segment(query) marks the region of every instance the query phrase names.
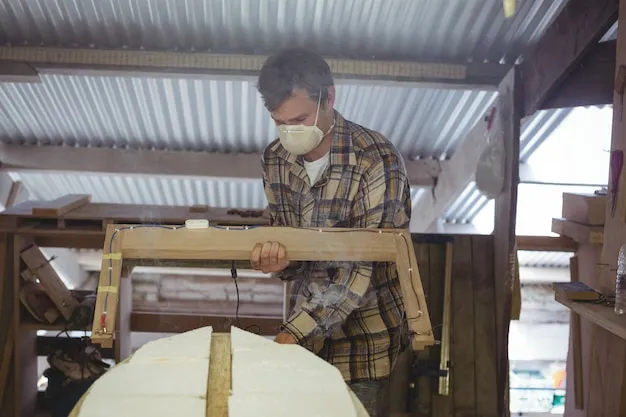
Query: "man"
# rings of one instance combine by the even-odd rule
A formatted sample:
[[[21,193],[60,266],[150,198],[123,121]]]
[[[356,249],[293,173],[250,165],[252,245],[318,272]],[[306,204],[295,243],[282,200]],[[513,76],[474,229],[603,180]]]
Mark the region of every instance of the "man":
[[[262,162],[264,183],[272,225],[298,227],[408,228],[411,213],[410,189],[402,157],[391,143],[382,135],[345,119],[334,109],[335,91],[332,74],[328,65],[321,56],[300,48],[282,50],[266,60],[259,77],[258,89],[278,128],[279,138],[265,148]],[[278,242],[259,242],[250,256],[253,267],[290,282],[289,317],[275,341],[279,343],[297,343],[309,349],[339,369],[345,379],[373,417],[384,415],[386,384],[396,358],[403,345],[403,306],[400,287],[394,264],[368,263],[288,262],[285,247]]]

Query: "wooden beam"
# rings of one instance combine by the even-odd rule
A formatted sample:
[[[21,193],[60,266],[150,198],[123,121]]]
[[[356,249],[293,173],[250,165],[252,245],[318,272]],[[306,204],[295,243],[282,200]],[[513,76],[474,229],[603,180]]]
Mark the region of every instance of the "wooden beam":
[[[531,251],[560,252],[575,252],[579,245],[573,240],[568,237],[564,236],[555,237],[551,236],[529,236],[519,235],[516,237],[517,247],[518,250]]]
[[[426,192],[413,207],[411,217],[410,229],[412,233],[424,233],[432,227],[436,227],[436,222],[448,205],[456,199],[473,179],[479,158],[486,146],[487,122],[481,119],[474,127],[446,165],[442,168],[441,173],[437,176],[436,185],[431,192]]]
[[[618,11],[618,0],[599,0],[595,1],[581,0],[570,0],[536,44],[529,47],[523,54],[522,72],[523,76],[524,104],[524,115],[531,115],[541,108],[547,100],[581,61],[586,52],[596,44],[616,20]]]
[[[165,76],[177,75],[224,77],[230,79],[244,77],[256,77],[267,57],[266,55],[256,55],[151,51],[131,50],[102,50],[71,48],[43,47],[0,47],[0,60],[27,63],[42,73],[98,73],[143,72]],[[326,58],[337,81],[382,84],[411,85],[446,85],[471,88],[494,89],[510,66],[497,64],[471,64],[423,63],[411,61],[393,61]]]
[[[5,208],[10,207],[9,202],[13,185],[13,181],[7,172],[2,172],[4,173],[0,173],[0,204]]]
[[[75,209],[63,216],[66,234],[73,228],[80,228],[86,233],[99,231],[103,233],[108,223],[157,223],[181,225],[188,219],[208,219],[212,224],[237,225],[259,225],[268,224],[267,218],[261,217],[243,217],[237,214],[228,214],[231,209],[210,207],[207,212],[200,213],[192,212],[189,206],[173,206],[91,203]],[[23,226],[34,230],[34,226],[49,226],[58,227],[57,219],[40,217],[32,214],[32,209],[46,203],[41,201],[28,201],[3,211],[0,215],[0,230],[14,231]],[[50,224],[46,224],[46,220],[50,220]],[[21,233],[29,233],[25,229]]]
[[[548,95],[545,101],[539,109],[570,108],[584,106],[596,106],[612,104],[615,72],[616,40],[596,44],[589,52],[584,55],[580,63],[576,65],[572,72],[554,92]]]
[[[37,171],[89,173],[124,175],[171,176],[207,178],[261,179],[261,154],[210,153],[206,152],[120,149],[49,146],[42,147],[0,144],[0,170],[7,172],[24,172]],[[447,164],[432,160],[421,160],[413,161],[407,160],[405,163],[411,186],[433,186],[433,180]]]
[[[517,190],[519,179],[520,126],[522,115],[522,86],[520,80],[519,69],[513,68],[499,86],[497,121],[499,134],[496,140],[503,140],[505,152],[505,164],[504,187],[501,193],[495,200],[494,239],[494,263],[496,302],[497,363],[499,411],[500,415],[504,415],[509,405],[504,399],[509,397],[505,394],[508,378],[508,337],[516,263],[516,252],[515,247],[516,239],[515,230],[517,199]]]
[[[26,82],[31,83],[36,82],[40,82],[40,78],[37,71],[31,66],[25,63],[0,60],[0,82],[6,82],[15,83]]]
[[[42,217],[48,217],[57,218],[62,217],[73,210],[91,203],[91,195],[79,195],[69,194],[45,203],[32,209],[33,216]]]
[[[13,181],[10,192],[8,197],[6,201],[5,207],[8,208],[27,200],[29,194],[21,181]]]

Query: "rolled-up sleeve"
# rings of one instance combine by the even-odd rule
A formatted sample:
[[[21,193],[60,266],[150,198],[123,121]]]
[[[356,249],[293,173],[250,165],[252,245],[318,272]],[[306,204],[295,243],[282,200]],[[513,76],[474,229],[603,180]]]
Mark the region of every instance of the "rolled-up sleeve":
[[[331,334],[335,327],[342,324],[353,311],[361,306],[366,299],[365,295],[371,283],[373,268],[373,262],[348,262],[337,264],[331,280],[316,293],[313,293],[289,319],[282,327],[300,342],[310,337],[327,336]],[[393,228],[402,227],[407,224],[408,218],[404,205],[406,193],[410,191],[405,169],[402,161],[393,153],[369,168],[361,180],[359,194],[354,200],[351,222],[355,228]]]

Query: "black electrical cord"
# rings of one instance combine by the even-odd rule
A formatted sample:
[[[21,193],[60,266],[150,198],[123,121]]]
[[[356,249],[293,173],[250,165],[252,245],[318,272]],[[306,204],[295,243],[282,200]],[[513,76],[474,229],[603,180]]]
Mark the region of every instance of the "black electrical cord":
[[[231,275],[233,279],[235,285],[236,293],[236,303],[235,320],[238,327],[242,329],[256,334],[260,334],[261,330],[259,326],[254,324],[244,327],[241,326],[240,322],[239,317],[240,297],[238,284],[237,279],[238,278],[235,263],[235,261],[232,261],[231,271]],[[255,329],[257,330],[250,330]]]

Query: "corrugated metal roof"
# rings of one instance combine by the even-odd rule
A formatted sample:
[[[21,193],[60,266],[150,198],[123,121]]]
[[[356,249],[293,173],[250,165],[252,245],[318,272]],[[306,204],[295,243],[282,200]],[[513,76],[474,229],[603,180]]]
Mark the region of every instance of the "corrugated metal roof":
[[[140,48],[165,50],[265,52],[296,44],[315,48],[325,54],[340,56],[450,60],[497,61],[506,56],[511,60],[517,58],[526,44],[541,33],[567,0],[518,0],[516,14],[510,19],[504,19],[502,2],[478,0],[462,1],[346,0],[94,0],[39,0],[21,1],[1,0],[0,5],[0,43],[39,45],[62,45],[104,48]]]
[[[259,152],[276,137],[275,127],[256,90],[254,82],[199,79],[181,79],[130,76],[42,75],[42,83],[0,83],[0,140],[22,144],[119,147],[236,152]],[[337,88],[336,108],[347,118],[387,135],[404,155],[412,157],[444,157],[452,152],[494,100],[495,92],[339,84]]]
[[[518,259],[520,267],[536,267],[559,268],[569,268],[570,259],[572,256],[572,252],[555,252],[533,251],[518,251]]]
[[[267,204],[261,180],[219,179],[195,179],[171,177],[157,177],[116,175],[82,174],[58,172],[52,173],[24,172],[18,174],[12,174],[15,180],[21,180],[30,193],[30,199],[39,200],[48,200],[57,198],[70,193],[91,194],[93,202],[106,203],[184,206],[199,204],[225,208],[232,207],[254,209],[264,209]],[[424,189],[413,188],[411,200],[416,201]]]
[[[528,42],[539,36],[566,0],[520,0],[514,18],[504,20],[501,2],[470,1],[438,2],[391,0],[363,0],[357,9],[355,0],[184,0],[96,0],[34,0],[27,2],[0,1],[0,43],[107,48],[144,48],[148,49],[263,53],[287,45],[300,44],[334,56],[416,59],[498,61],[505,56],[512,62]],[[0,140],[17,143],[245,152],[258,152],[275,137],[275,129],[256,92],[253,81],[236,81],[138,76],[48,75],[43,75],[41,84],[0,84]],[[338,85],[337,108],[349,119],[386,134],[406,157],[449,157],[471,128],[493,102],[496,93],[486,92],[379,86]],[[265,201],[259,182],[200,180],[93,175],[79,176],[64,172],[53,174],[24,173],[20,176],[35,198],[54,198],[70,192],[92,193],[95,201],[158,204],[209,204],[217,206],[264,207]],[[561,120],[559,111],[538,114],[525,124],[522,137],[522,158],[527,157]],[[471,186],[464,192],[465,204],[452,204],[445,217],[471,220],[484,202]],[[543,118],[552,120],[552,126],[540,127]],[[413,191],[414,202],[420,192]]]

